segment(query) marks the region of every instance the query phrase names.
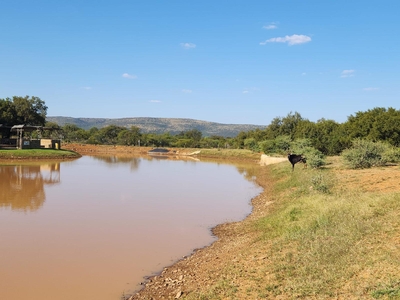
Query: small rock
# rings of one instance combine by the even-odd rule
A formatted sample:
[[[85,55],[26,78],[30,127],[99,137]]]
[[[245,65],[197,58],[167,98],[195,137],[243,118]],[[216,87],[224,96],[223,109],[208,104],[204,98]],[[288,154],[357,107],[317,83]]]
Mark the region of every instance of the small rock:
[[[182,291],[180,291],[176,294],[175,299],[179,299],[182,295]]]

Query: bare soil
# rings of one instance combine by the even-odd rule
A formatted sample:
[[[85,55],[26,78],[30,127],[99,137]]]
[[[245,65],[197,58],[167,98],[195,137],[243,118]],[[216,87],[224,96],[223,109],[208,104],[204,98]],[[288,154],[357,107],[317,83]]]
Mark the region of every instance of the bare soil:
[[[254,173],[260,186],[264,188],[263,192],[252,200],[253,211],[246,219],[240,222],[222,224],[215,227],[211,232],[219,238],[213,244],[204,248],[195,250],[192,255],[184,258],[170,266],[165,267],[161,273],[155,276],[151,276],[143,282],[143,288],[133,295],[125,295],[124,299],[134,300],[139,299],[183,299],[190,293],[196,291],[199,295],[204,291],[208,292],[213,289],[224,288],[224,282],[234,285],[236,290],[233,297],[225,296],[220,299],[262,299],[250,293],[254,282],[254,277],[259,276],[265,285],[270,275],[264,272],[268,267],[268,259],[269,245],[265,243],[265,250],[251,245],[256,238],[257,233],[250,229],[252,221],[268,214],[275,207],[272,202],[270,180],[267,167],[263,167],[255,164]],[[400,191],[400,170],[398,166],[391,166],[362,170],[353,170],[345,169],[341,164],[339,158],[332,158],[328,168],[334,169],[339,186],[367,192],[372,191],[382,193]],[[148,152],[148,148],[77,145],[68,145],[64,147],[82,154],[113,154],[126,155],[134,152],[143,154]],[[333,299],[355,299],[354,297],[342,293],[343,297],[333,297]],[[224,277],[228,272],[220,272],[232,267],[229,278]],[[394,245],[400,245],[400,240],[386,241]],[[287,299],[282,294],[274,299]],[[205,293],[203,299],[209,299]],[[292,166],[288,162],[288,168]],[[262,275],[260,270],[264,270]]]

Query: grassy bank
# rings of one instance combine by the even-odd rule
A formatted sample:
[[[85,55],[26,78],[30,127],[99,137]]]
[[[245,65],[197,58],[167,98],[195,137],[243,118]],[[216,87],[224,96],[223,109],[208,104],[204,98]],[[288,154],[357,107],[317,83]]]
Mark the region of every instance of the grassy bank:
[[[343,170],[339,161],[335,160],[326,169],[318,170],[296,168],[293,173],[285,163],[267,166],[268,177],[260,171],[258,180],[268,180],[260,183],[268,188],[267,202],[271,203],[269,210],[242,224],[241,234],[252,236],[250,244],[237,253],[234,260],[226,264],[220,272],[214,285],[187,294],[185,299],[372,299],[400,299],[400,192],[396,189],[378,192],[378,188],[369,191],[364,189],[360,171]],[[399,175],[399,166],[389,167],[376,172],[389,172],[386,178]],[[357,184],[349,187],[347,178],[353,178]]]
[[[65,150],[43,149],[28,149],[8,150],[10,149],[4,150],[0,150],[0,159],[22,159],[26,160],[33,159],[71,159],[80,157],[80,154],[73,151]]]

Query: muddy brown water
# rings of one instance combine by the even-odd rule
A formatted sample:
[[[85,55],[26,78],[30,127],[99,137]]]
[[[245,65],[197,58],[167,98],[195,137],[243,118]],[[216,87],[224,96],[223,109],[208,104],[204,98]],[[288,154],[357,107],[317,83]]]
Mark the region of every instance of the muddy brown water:
[[[196,249],[212,243],[214,239],[209,229],[219,223],[242,220],[251,211],[250,200],[261,191],[249,177],[246,168],[223,164],[195,161],[174,161],[166,159],[134,157],[126,158],[85,156],[73,162],[46,162],[12,165],[0,165],[0,299],[60,300],[75,299],[118,300],[138,289],[144,277],[156,273]]]

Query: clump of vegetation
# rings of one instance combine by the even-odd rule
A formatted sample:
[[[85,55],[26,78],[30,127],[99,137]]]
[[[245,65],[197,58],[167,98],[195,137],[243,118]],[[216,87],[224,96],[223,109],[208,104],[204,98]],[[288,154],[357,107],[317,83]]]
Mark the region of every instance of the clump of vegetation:
[[[391,282],[387,285],[383,286],[372,292],[372,296],[376,299],[382,299],[380,298],[388,299],[386,298],[393,299],[399,299],[400,297],[400,281],[394,281],[392,282]]]
[[[282,135],[272,139],[265,140],[261,142],[259,142],[259,147],[264,153],[273,154],[287,154],[288,150],[290,147],[292,142],[290,136],[286,135]]]
[[[329,193],[330,188],[328,183],[325,177],[321,174],[314,175],[311,179],[312,186],[314,190],[324,193]]]
[[[319,168],[325,165],[326,163],[325,159],[325,155],[320,151],[311,146],[311,141],[308,139],[298,139],[291,143],[291,148],[294,153],[303,155],[306,159],[307,161],[307,165],[312,168]]]
[[[398,162],[400,154],[399,150],[390,145],[386,143],[380,142],[375,142],[367,140],[359,139],[355,139],[353,143],[352,147],[343,151],[342,156],[347,166],[353,169],[360,169],[386,165],[389,162]]]

